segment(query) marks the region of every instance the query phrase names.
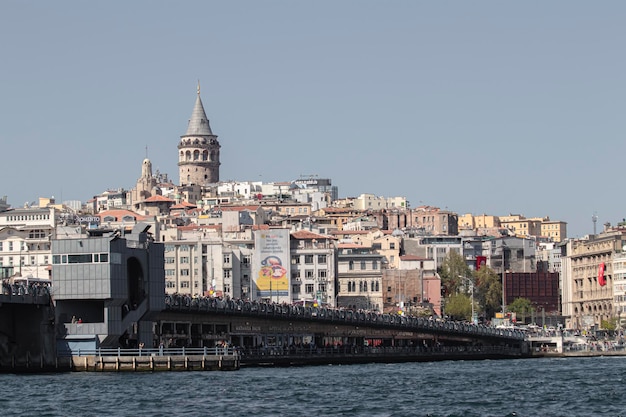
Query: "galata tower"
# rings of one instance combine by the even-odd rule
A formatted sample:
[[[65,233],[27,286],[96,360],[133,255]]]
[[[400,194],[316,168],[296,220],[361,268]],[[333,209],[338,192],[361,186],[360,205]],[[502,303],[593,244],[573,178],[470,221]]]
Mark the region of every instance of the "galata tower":
[[[182,135],[178,146],[179,152],[179,183],[181,186],[194,184],[204,186],[213,183],[219,182],[220,151],[220,145],[217,139],[217,136],[212,133],[200,96],[200,84],[198,83],[196,100],[188,126],[186,133]]]

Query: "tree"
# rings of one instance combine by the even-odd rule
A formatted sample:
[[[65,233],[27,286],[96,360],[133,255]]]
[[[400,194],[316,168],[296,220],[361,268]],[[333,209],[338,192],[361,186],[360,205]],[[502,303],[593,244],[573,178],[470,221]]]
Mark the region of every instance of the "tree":
[[[462,284],[462,279],[458,276],[467,277],[471,277],[471,270],[467,265],[464,258],[457,251],[450,251],[444,259],[440,269],[441,284],[444,291],[444,295],[447,297],[457,294],[459,292],[459,288]]]
[[[613,331],[617,328],[617,319],[615,318],[611,318],[608,320],[601,320],[601,328],[606,330]]]
[[[516,299],[507,306],[507,310],[515,313],[519,316],[521,316],[521,322],[525,322],[526,315],[534,311],[531,300],[521,297]]]
[[[480,268],[479,270],[474,272],[475,288],[475,296],[484,311],[486,317],[494,317],[497,311],[501,310],[502,290],[502,285],[500,281],[500,277],[489,267],[485,265]]]
[[[465,294],[454,294],[447,297],[445,307],[445,314],[451,318],[457,320],[470,320],[471,316],[471,299]]]

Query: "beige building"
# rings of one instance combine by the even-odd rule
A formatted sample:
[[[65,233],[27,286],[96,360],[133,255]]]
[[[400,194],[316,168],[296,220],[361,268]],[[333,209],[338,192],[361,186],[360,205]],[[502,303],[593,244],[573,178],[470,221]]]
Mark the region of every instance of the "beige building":
[[[384,256],[387,268],[396,269],[399,267],[400,261],[400,253],[402,241],[402,236],[395,236],[391,234],[386,234],[383,236],[373,240],[372,247],[376,252]]]
[[[313,213],[316,217],[325,217],[330,220],[329,227],[339,230],[343,230],[343,224],[349,222],[363,214],[362,210],[351,208],[343,208],[327,207],[317,211]]]
[[[507,229],[519,237],[544,237],[549,238],[555,242],[559,242],[563,240],[567,237],[566,228],[567,223],[560,221],[552,221],[549,217],[537,218],[525,218],[523,215],[500,216],[500,220],[501,226]]]
[[[626,229],[617,228],[606,230],[597,235],[591,235],[584,239],[569,240],[566,246],[567,255],[562,258],[562,292],[563,314],[566,318],[566,328],[583,329],[600,328],[602,321],[614,317],[615,313],[613,306],[613,259],[616,254],[620,253],[626,241]],[[604,282],[599,278],[603,269]]]
[[[386,197],[376,196],[373,194],[363,194],[352,200],[352,207],[361,210],[379,210],[395,208],[407,208],[406,197],[392,197],[388,198]]]
[[[567,223],[562,221],[552,221],[548,219],[541,222],[540,236],[549,238],[552,242],[560,242],[567,238]]]
[[[411,211],[411,218],[406,226],[413,229],[422,229],[426,235],[444,235],[453,236],[458,234],[458,214],[446,210],[442,210],[438,207],[422,206]]]
[[[496,216],[483,214],[479,215],[474,215],[469,213],[459,216],[458,221],[459,230],[472,230],[483,229],[500,228],[500,219]]]

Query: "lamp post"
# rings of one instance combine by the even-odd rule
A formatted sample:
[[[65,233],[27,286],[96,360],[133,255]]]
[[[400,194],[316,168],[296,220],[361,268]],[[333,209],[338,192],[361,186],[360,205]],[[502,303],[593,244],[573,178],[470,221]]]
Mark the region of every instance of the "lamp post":
[[[473,281],[469,278],[458,275],[458,277],[464,280],[468,281],[469,285],[470,285],[471,297],[471,319],[473,324],[476,324],[475,312],[474,301],[474,285]]]
[[[504,320],[506,313],[506,272],[505,265],[505,246],[506,246],[504,241],[503,239],[501,248],[502,264],[501,272],[502,274],[502,317]]]

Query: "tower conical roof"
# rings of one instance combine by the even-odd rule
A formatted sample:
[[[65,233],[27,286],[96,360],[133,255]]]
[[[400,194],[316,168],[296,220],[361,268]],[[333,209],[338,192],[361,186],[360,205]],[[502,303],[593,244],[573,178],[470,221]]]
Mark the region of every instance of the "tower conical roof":
[[[198,83],[197,97],[191,117],[189,121],[188,128],[185,136],[194,135],[202,136],[205,135],[213,135],[200,97],[200,88]]]

